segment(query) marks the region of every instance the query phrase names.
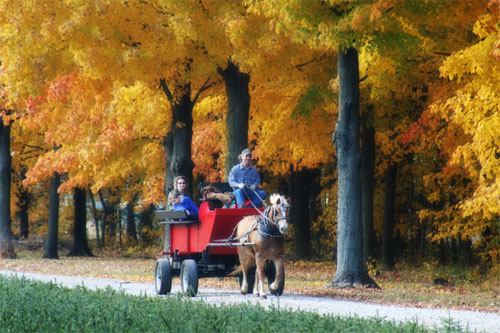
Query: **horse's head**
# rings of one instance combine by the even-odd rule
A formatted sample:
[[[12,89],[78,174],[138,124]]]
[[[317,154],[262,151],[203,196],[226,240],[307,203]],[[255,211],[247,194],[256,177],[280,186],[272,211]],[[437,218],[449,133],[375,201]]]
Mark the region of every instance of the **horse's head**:
[[[288,211],[289,205],[287,199],[283,196],[279,194],[272,194],[270,197],[271,209],[272,213],[271,220],[275,225],[281,234],[287,233],[289,227],[288,224]]]

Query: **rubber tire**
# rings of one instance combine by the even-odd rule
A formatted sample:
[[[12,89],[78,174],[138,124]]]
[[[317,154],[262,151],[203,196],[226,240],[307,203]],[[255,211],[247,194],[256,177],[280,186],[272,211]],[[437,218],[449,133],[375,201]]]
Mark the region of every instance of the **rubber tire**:
[[[170,293],[172,284],[172,271],[171,266],[169,260],[165,258],[160,258],[162,259],[157,260],[155,266],[155,290],[158,295],[164,295]]]
[[[246,293],[243,293],[242,291],[242,294],[252,294],[254,288],[256,276],[256,267],[252,267],[247,271],[247,275],[248,289]],[[239,280],[240,292],[241,292],[241,287],[243,280],[243,274],[241,273],[240,272],[238,276]]]
[[[279,284],[277,289],[272,291],[271,286],[271,285],[274,281],[276,277],[276,268],[273,261],[271,260],[266,261],[265,274],[268,280],[268,284],[269,288],[271,294],[275,296],[280,296],[283,294],[285,283],[285,276],[284,265],[282,268],[283,278]]]
[[[197,295],[198,289],[198,271],[196,261],[192,259],[187,259],[182,262],[180,275],[182,292],[188,296],[193,297]]]

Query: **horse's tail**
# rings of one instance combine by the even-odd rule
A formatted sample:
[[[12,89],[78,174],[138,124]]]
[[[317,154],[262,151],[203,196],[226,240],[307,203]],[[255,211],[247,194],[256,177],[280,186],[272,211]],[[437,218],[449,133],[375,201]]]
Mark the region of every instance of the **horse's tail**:
[[[228,274],[230,275],[227,276],[235,276],[242,272],[243,272],[243,266],[241,265],[239,265],[235,270]]]

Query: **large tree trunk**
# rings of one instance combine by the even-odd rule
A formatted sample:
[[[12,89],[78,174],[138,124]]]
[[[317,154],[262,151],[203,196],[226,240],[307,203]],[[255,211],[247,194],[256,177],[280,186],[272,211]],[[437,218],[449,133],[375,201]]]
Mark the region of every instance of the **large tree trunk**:
[[[165,187],[165,206],[168,210],[169,205],[168,204],[168,195],[174,186],[174,179],[170,171],[170,166],[172,161],[173,149],[173,132],[168,132],[164,139],[164,148],[166,156],[165,161],[166,170]],[[164,242],[165,246],[164,250],[168,252],[170,249],[170,225],[165,223],[164,228],[165,241]]]
[[[245,73],[241,73],[237,65],[230,61],[226,69],[219,71],[225,82],[227,101],[226,130],[227,134],[227,141],[226,143],[227,151],[225,167],[225,175],[226,181],[232,167],[239,163],[238,156],[244,148],[248,147],[248,128],[250,101],[249,87],[250,75]]]
[[[165,207],[169,207],[167,206],[168,196],[169,192],[173,189],[174,185],[173,183],[174,179],[171,174],[170,167],[172,163],[173,147],[173,132],[169,131],[164,138],[164,143],[163,141],[164,146],[165,156],[165,168],[166,172],[165,179],[165,195],[166,199],[165,203]]]
[[[397,172],[397,166],[393,164],[390,164],[387,170],[385,188],[385,202],[384,213],[383,228],[382,251],[382,270],[393,270],[395,265],[394,256],[394,239],[393,235],[394,223],[395,200]]]
[[[94,256],[88,246],[87,238],[86,223],[86,194],[84,189],[78,188],[74,188],[74,218],[73,241],[73,245],[68,255],[71,256]]]
[[[337,271],[332,282],[332,287],[352,287],[362,285],[378,287],[374,281],[369,277],[363,258],[363,236],[361,210],[362,199],[361,194],[360,172],[361,156],[359,144],[360,126],[359,91],[359,74],[358,51],[353,48],[344,49],[340,48],[338,59],[339,85],[339,115],[334,134],[334,141],[336,146],[338,174],[337,253]]]
[[[311,230],[309,204],[309,196],[310,194],[309,187],[311,180],[311,173],[307,170],[302,170],[293,174],[294,178],[294,187],[292,203],[293,211],[293,218],[295,234],[294,235],[294,244],[295,256],[299,259],[306,259],[310,258],[311,252]]]
[[[10,125],[5,125],[2,117],[0,117],[0,256],[3,258],[16,258],[12,242],[10,199],[11,181],[11,166],[10,143]]]
[[[362,204],[363,243],[363,259],[365,263],[370,259],[374,257],[374,244],[373,215],[374,182],[375,143],[375,130],[368,122],[368,115],[366,111],[362,117],[362,151],[361,174]]]
[[[175,176],[185,176],[188,180],[189,184],[187,190],[193,194],[193,174],[194,164],[191,158],[192,149],[193,121],[192,114],[194,103],[191,99],[191,87],[190,83],[177,88],[177,92],[181,92],[180,98],[176,98],[169,89],[164,79],[160,79],[160,84],[171,105],[172,115],[172,121],[170,130],[164,138],[164,147],[166,156],[165,163],[166,169],[165,188],[166,202],[165,207],[168,207],[167,202],[168,193],[173,189]],[[165,229],[165,235],[170,235],[170,227],[166,224]],[[168,251],[170,247],[169,238],[171,237],[167,237],[166,246],[165,250]],[[141,216],[141,222],[143,217]]]
[[[174,102],[172,105],[172,109],[173,119],[171,127],[171,131],[173,134],[173,145],[172,158],[170,167],[171,175],[174,178],[181,175],[186,177],[188,180],[190,193],[193,193],[192,189],[194,164],[191,158],[192,149],[193,123],[192,113],[194,105],[191,100],[191,92],[190,83],[179,89],[183,92],[183,93],[179,100]]]
[[[54,259],[59,259],[58,252],[58,232],[59,210],[59,193],[57,192],[60,184],[60,175],[55,171],[50,183],[50,192],[49,213],[48,228],[46,241],[43,258]]]

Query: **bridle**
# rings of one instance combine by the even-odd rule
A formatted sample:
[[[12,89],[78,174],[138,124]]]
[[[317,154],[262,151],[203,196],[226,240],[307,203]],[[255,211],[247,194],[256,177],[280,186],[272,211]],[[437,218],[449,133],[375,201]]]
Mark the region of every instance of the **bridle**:
[[[276,205],[278,204],[273,204],[271,207],[267,207],[265,200],[262,199],[254,189],[253,191],[254,193],[261,201],[266,207],[266,208],[263,214],[260,209],[256,207],[252,201],[250,200],[251,205],[253,206],[256,211],[260,214],[262,218],[273,224],[277,227],[279,221],[284,220],[289,220],[286,216],[286,205],[282,204]],[[283,216],[278,218],[274,218],[275,207],[279,207],[281,209]],[[267,217],[270,208],[273,210],[273,215],[274,221],[272,221]],[[248,199],[250,199],[246,193],[247,192],[244,192]]]
[[[268,237],[284,237],[279,225],[279,221],[283,220],[287,221],[286,211],[283,205],[279,205],[273,204],[272,206],[267,208],[264,212],[257,220],[257,226],[259,231],[263,236]],[[282,212],[280,217],[276,217],[278,210]],[[271,215],[271,217],[267,216]]]
[[[284,207],[284,205],[272,205],[271,208],[272,208],[273,216],[273,220],[270,220],[271,223],[272,221],[274,225],[277,226],[279,225],[279,221],[283,220],[287,221],[288,219],[286,215],[286,207]],[[276,211],[278,207],[281,210],[282,216],[276,218]],[[274,207],[276,206],[276,208]]]
[[[286,214],[286,210],[288,206],[285,200],[285,204],[274,204],[270,207],[266,207],[264,214],[261,210],[254,206],[255,210],[260,214],[252,225],[248,230],[246,234],[234,238],[238,225],[234,229],[230,237],[225,242],[233,241],[247,237],[254,231],[258,230],[263,236],[268,237],[283,237],[283,235],[279,229],[279,221],[283,220],[287,221],[288,219]],[[276,217],[276,211],[278,207],[283,215],[279,217]],[[271,210],[272,212],[272,217],[270,218],[267,216]]]

